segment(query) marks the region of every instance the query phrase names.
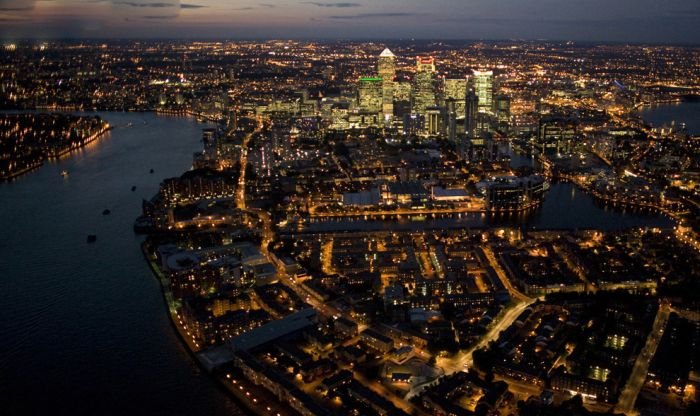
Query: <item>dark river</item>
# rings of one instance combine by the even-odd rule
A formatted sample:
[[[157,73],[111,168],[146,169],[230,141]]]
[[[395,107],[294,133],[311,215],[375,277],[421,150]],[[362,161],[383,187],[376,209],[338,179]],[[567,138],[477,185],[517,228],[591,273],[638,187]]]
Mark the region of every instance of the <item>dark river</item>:
[[[140,210],[142,198],[149,198],[157,192],[159,182],[166,177],[179,175],[190,167],[193,152],[199,150],[202,125],[192,119],[165,117],[136,113],[106,113],[100,115],[116,128],[104,137],[60,161],[51,163],[10,183],[0,183],[0,293],[2,300],[0,306],[0,414],[7,415],[220,415],[243,414],[206,374],[201,373],[177,338],[169,323],[159,286],[142,257],[139,246],[140,238],[134,235],[132,225]],[[97,243],[86,244],[87,234],[97,234]],[[103,209],[111,209],[111,215],[102,216]],[[66,179],[59,174],[64,170],[70,171]]]
[[[670,126],[673,122],[677,128],[684,123],[689,134],[694,135],[700,135],[700,101],[693,101],[691,102],[685,102],[674,104],[665,104],[648,107],[643,108],[639,113],[642,118],[648,123],[655,127]]]

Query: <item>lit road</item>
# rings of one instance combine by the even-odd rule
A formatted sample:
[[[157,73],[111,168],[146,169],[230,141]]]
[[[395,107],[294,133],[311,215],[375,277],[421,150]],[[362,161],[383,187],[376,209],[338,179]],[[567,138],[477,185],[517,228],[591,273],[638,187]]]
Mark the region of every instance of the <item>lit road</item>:
[[[332,263],[333,240],[329,239],[328,241],[323,243],[321,253],[322,266],[322,270],[325,274],[330,275],[334,274]]]
[[[347,313],[341,311],[331,304],[320,299],[313,293],[297,282],[295,277],[289,275],[273,253],[269,251],[268,247],[275,237],[275,233],[272,227],[272,219],[267,211],[259,209],[249,209],[248,211],[259,219],[262,224],[262,232],[261,252],[272,261],[277,270],[279,281],[293,291],[304,301],[310,305],[322,315],[326,317],[336,316],[341,316],[354,322],[356,321]],[[359,330],[362,331],[366,326],[358,324]]]
[[[694,310],[684,309],[680,309],[672,307],[671,308],[671,312],[676,314],[680,316],[681,318],[692,321],[696,321],[694,322],[700,321],[700,311]]]
[[[575,264],[568,252],[563,249],[558,245],[553,245],[554,249],[556,253],[560,256],[570,270],[573,271],[584,284],[585,290],[595,293],[597,289],[589,280],[582,269]]]
[[[319,300],[312,294],[295,281],[294,277],[289,276],[280,263],[268,249],[269,244],[273,241],[275,234],[272,228],[272,219],[267,211],[259,209],[247,209],[245,204],[246,178],[246,169],[248,161],[248,145],[253,136],[262,130],[262,124],[260,124],[255,131],[249,133],[243,138],[240,159],[240,174],[238,182],[237,197],[237,207],[257,218],[261,223],[261,233],[262,240],[260,249],[262,253],[272,261],[276,268],[280,282],[284,284],[291,289],[303,300],[309,304],[322,314],[326,316],[339,315],[344,315],[335,308]]]
[[[648,372],[649,364],[655,353],[663,334],[663,332],[669,317],[671,309],[667,303],[663,303],[659,308],[653,325],[651,331],[643,348],[638,356],[628,381],[621,393],[615,409],[618,412],[622,412],[628,415],[635,414],[634,407],[637,397],[643,386]]]
[[[524,400],[531,396],[537,397],[541,394],[543,390],[543,386],[533,383],[528,383],[510,378],[506,378],[496,375],[493,379],[507,382],[509,391],[517,395]]]
[[[459,353],[452,357],[443,359],[438,359],[438,366],[444,369],[447,375],[460,371],[473,366],[473,352],[478,349],[483,348],[488,346],[490,342],[497,340],[501,332],[505,330],[512,325],[520,314],[529,306],[534,303],[534,299],[529,302],[522,302],[511,308],[506,311],[498,322],[492,325],[488,332],[481,339],[478,343],[469,349]]]
[[[273,240],[275,234],[272,228],[272,220],[268,212],[258,209],[248,210],[262,222],[262,234],[261,251],[266,257],[270,259],[277,269],[277,274],[280,282],[296,293],[300,298],[313,307],[322,314],[326,316],[338,315],[341,313],[331,306],[322,302],[318,299],[301,285],[297,283],[294,277],[289,275],[273,253],[269,251],[268,246]]]
[[[256,304],[263,310],[273,317],[274,319],[278,319],[282,318],[278,312],[268,306],[259,296],[254,290],[253,290],[248,293],[248,295],[255,304]]]
[[[348,181],[352,182],[353,180],[352,176],[350,174],[347,170],[343,168],[334,151],[333,152],[332,150],[331,155],[333,161],[336,165],[339,171],[343,173],[347,177]]]
[[[238,184],[238,188],[236,192],[237,198],[237,207],[242,210],[245,210],[246,206],[245,200],[246,178],[246,174],[248,150],[248,145],[253,136],[262,130],[262,125],[260,124],[254,131],[247,134],[243,138],[241,146],[240,165],[240,170]]]
[[[353,374],[355,379],[368,388],[384,398],[392,402],[394,406],[409,414],[423,416],[427,416],[427,414],[408,401],[400,398],[384,385],[375,380],[368,379],[358,371],[354,371]]]
[[[506,273],[497,260],[494,252],[490,245],[483,245],[482,250],[494,271],[496,272],[497,276],[501,282],[508,291],[513,299],[518,301],[527,303],[532,302],[533,299],[522,293],[512,285]]]
[[[507,329],[527,307],[534,303],[534,299],[528,302],[521,302],[515,306],[507,310],[505,314],[495,323],[476,345],[466,350],[461,351],[451,357],[437,359],[436,366],[444,370],[444,376],[448,376],[455,373],[473,367],[473,353],[478,349],[483,348],[488,346],[490,342],[495,341],[503,330]],[[406,397],[408,399],[420,393],[424,385],[418,385],[412,387]]]
[[[479,342],[470,348],[459,352],[451,357],[437,359],[436,366],[444,370],[444,377],[457,372],[462,371],[473,366],[473,353],[478,349],[487,347],[493,341],[497,340],[501,332],[510,327],[520,314],[528,307],[533,304],[536,300],[523,294],[514,288],[507,277],[505,272],[497,261],[494,253],[490,246],[486,245],[482,247],[485,255],[491,266],[495,270],[498,277],[509,292],[516,305],[505,311],[498,321],[493,323],[488,332],[481,338]],[[420,393],[424,385],[418,385],[412,387],[406,397],[408,399]]]
[[[326,317],[335,316],[342,316],[350,320],[355,321],[347,314],[342,312],[330,304],[319,299],[310,291],[296,281],[294,276],[290,276],[285,270],[281,263],[274,254],[269,251],[268,246],[273,241],[275,234],[272,228],[272,219],[267,211],[259,209],[250,209],[248,211],[257,217],[262,224],[262,235],[261,252],[272,261],[277,270],[279,281],[297,294],[300,298]]]

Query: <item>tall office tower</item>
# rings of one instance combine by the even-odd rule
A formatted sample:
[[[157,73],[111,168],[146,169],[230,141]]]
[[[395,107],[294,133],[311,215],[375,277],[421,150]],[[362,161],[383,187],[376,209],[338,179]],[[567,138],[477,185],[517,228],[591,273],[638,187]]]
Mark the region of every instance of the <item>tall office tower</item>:
[[[458,118],[465,117],[466,97],[468,85],[468,81],[465,77],[464,79],[444,79],[444,96],[445,100],[454,100],[455,108],[455,112]]]
[[[403,120],[405,115],[411,115],[411,102],[412,86],[411,82],[405,81],[394,82],[394,113],[398,120]]]
[[[386,120],[389,120],[393,115],[394,89],[394,80],[396,73],[395,55],[387,48],[379,55],[378,70],[378,75],[383,79],[382,88],[382,111]]]
[[[457,132],[457,123],[456,102],[453,98],[447,98],[445,104],[446,104],[447,122],[447,133],[449,141],[456,144]]]
[[[493,113],[493,71],[480,71],[474,70],[473,84],[475,92],[479,99],[479,106],[478,108],[479,112],[491,114]]]
[[[417,72],[426,72],[435,73],[436,71],[435,62],[433,57],[417,57],[417,66],[416,68]]]
[[[495,114],[499,130],[504,131],[508,131],[510,127],[510,97],[503,95],[497,95],[495,98]]]
[[[394,93],[395,101],[403,101],[410,102],[411,100],[412,86],[410,82],[400,81],[394,83]]]
[[[469,139],[476,137],[478,134],[477,128],[478,120],[478,114],[479,98],[473,89],[469,89],[466,96],[465,119],[465,133]]]
[[[432,106],[436,105],[435,91],[433,81],[434,83],[435,67],[434,60],[432,57],[424,58],[418,57],[414,86],[413,99],[413,112],[417,114],[425,114],[426,108]]]
[[[360,111],[369,114],[376,114],[382,111],[382,105],[383,83],[381,78],[375,77],[361,77],[359,80],[357,102]]]

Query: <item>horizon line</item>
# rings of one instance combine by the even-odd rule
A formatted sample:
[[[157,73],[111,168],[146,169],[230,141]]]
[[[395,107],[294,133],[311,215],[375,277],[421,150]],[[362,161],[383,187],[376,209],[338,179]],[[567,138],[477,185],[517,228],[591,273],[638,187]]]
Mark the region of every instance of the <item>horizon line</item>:
[[[481,42],[508,43],[574,43],[592,45],[614,45],[700,47],[700,42],[679,42],[645,41],[601,40],[561,39],[536,39],[524,38],[520,39],[506,38],[450,38],[446,37],[426,38],[400,38],[378,37],[356,38],[306,37],[213,37],[209,36],[169,37],[129,37],[107,36],[105,37],[22,37],[12,38],[0,37],[1,41],[5,43],[32,42],[89,42],[93,41],[106,42],[138,42],[160,41],[179,42],[198,41],[221,42],[259,42],[282,41],[311,42],[323,42],[330,43],[335,42],[360,43],[383,42],[458,42],[477,43]]]

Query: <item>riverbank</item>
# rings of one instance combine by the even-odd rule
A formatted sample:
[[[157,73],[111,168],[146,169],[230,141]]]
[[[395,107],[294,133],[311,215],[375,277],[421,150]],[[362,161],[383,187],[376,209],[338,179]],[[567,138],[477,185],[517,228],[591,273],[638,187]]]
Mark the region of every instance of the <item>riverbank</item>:
[[[192,336],[182,324],[175,305],[172,293],[168,288],[168,281],[148,251],[148,245],[145,241],[141,246],[141,251],[151,271],[153,277],[158,281],[161,291],[163,301],[171,326],[190,357],[202,372],[207,373],[217,384],[220,389],[238,404],[257,416],[276,414],[282,416],[286,415],[284,408],[278,408],[279,404],[269,393],[250,383],[244,376],[232,377],[232,373],[220,374],[212,373],[198,353],[201,351],[200,346],[193,340]],[[263,402],[256,397],[265,398],[272,405],[263,407],[254,405]]]
[[[61,159],[99,139],[112,129],[108,122],[96,117],[93,121],[86,117],[38,113],[28,116],[22,113],[10,113],[10,115],[3,114],[3,119],[8,118],[16,124],[11,131],[4,131],[11,147],[14,143],[15,149],[11,151],[10,156],[0,168],[0,181],[10,181],[43,166],[45,161],[51,161]],[[46,123],[41,122],[47,118],[65,124],[57,128],[47,127]],[[79,130],[82,137],[68,137],[69,132]],[[80,124],[87,123],[98,124],[89,126],[84,133]],[[87,132],[91,133],[83,137]],[[43,134],[36,132],[40,130]],[[44,131],[48,128],[49,132]]]
[[[636,112],[646,108],[652,108],[656,106],[680,104],[685,102],[689,102],[682,98],[673,98],[675,99],[655,100],[657,101],[642,102],[635,104],[633,108]]]
[[[691,136],[696,136],[700,135],[700,100],[685,100],[680,102],[662,103],[641,107],[637,110],[637,114],[644,122],[644,123],[656,128],[660,128],[673,126],[677,128],[683,124],[687,133]]]
[[[0,333],[7,335],[0,346],[0,393],[3,415],[43,415],[47,414],[106,415],[146,414],[231,416],[249,414],[192,361],[174,332],[163,308],[162,292],[145,263],[140,248],[142,238],[132,232],[133,220],[141,213],[142,202],[155,194],[163,177],[178,176],[191,166],[193,153],[201,149],[201,131],[204,125],[190,118],[159,117],[154,113],[95,113],[115,127],[103,138],[27,174],[0,185],[0,223],[4,237],[0,243],[0,292],[5,296],[0,311]],[[90,234],[98,235],[97,243],[87,245],[85,237]],[[41,400],[37,399],[37,387],[41,389]],[[111,215],[101,215],[106,208]]]
[[[48,155],[49,160],[62,158],[74,151],[82,148],[93,142],[105,134],[113,128],[107,123],[100,129],[87,137],[73,143],[69,146]]]
[[[537,209],[541,204],[542,200],[536,200],[516,208],[497,208],[493,209],[485,208],[483,200],[478,203],[479,207],[475,207],[457,204],[453,207],[447,208],[410,208],[390,210],[346,210],[342,212],[329,211],[325,212],[319,212],[313,209],[308,216],[309,219],[336,218],[392,219],[406,217],[417,217],[436,218],[439,216],[449,214],[478,214],[523,213]]]
[[[215,116],[199,112],[194,111],[190,109],[173,110],[171,109],[154,109],[153,111],[157,114],[162,115],[185,116],[195,117],[200,122],[206,121],[213,122],[219,122],[220,118]]]
[[[11,175],[0,176],[0,181],[10,181],[35,170],[40,168],[44,165],[44,161],[39,161],[33,164],[32,164],[10,174]]]

